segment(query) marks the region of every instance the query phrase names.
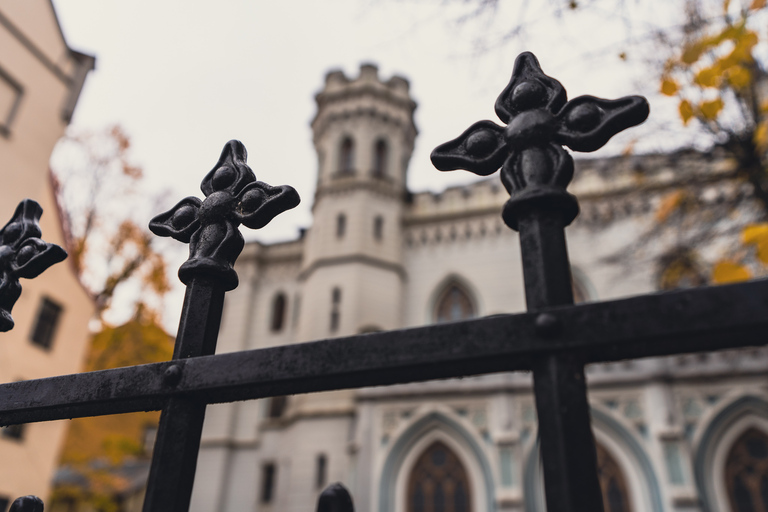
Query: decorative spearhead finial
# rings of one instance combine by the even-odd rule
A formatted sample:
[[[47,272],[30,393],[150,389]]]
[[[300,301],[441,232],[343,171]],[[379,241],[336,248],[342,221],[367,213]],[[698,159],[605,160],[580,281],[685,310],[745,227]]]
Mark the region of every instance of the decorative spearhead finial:
[[[354,505],[350,494],[346,488],[340,483],[334,483],[325,488],[319,497],[318,501],[317,512],[354,512]]]
[[[42,232],[38,222],[43,212],[42,207],[34,200],[27,199],[19,203],[12,218],[0,231],[0,331],[5,332],[13,329],[14,321],[10,313],[21,293],[19,278],[33,279],[52,265],[61,261],[67,257],[66,251],[57,245],[45,242],[41,238]]]
[[[16,499],[10,507],[9,512],[44,512],[44,505],[41,499],[32,495],[28,495]]]
[[[580,96],[567,102],[566,91],[559,82],[543,73],[535,56],[527,51],[517,57],[510,82],[495,102],[495,111],[507,127],[502,127],[491,121],[482,121],[475,123],[456,139],[438,146],[431,154],[431,159],[436,168],[443,171],[465,169],[482,176],[490,175],[501,167],[501,180],[511,197],[504,209],[503,218],[510,227],[517,230],[517,218],[521,210],[536,202],[562,211],[566,226],[578,215],[578,204],[575,198],[565,191],[573,176],[573,159],[561,146],[565,145],[575,151],[590,152],[599,149],[616,133],[643,122],[649,114],[649,106],[644,97],[629,96],[615,100],[606,100],[590,96]]]
[[[179,268],[179,279],[189,285],[193,277],[205,275],[220,281],[228,291],[238,286],[237,275],[232,266],[244,247],[244,240],[237,227],[241,224],[253,229],[260,229],[270,222],[275,216],[298,205],[300,201],[298,194],[292,187],[286,185],[273,187],[257,180],[253,172],[246,162],[247,154],[245,147],[240,141],[232,140],[226,144],[217,163],[202,181],[201,188],[206,197],[203,201],[195,197],[185,198],[170,210],[153,218],[149,225],[150,230],[158,236],[168,236],[185,243],[189,243],[190,258]]]

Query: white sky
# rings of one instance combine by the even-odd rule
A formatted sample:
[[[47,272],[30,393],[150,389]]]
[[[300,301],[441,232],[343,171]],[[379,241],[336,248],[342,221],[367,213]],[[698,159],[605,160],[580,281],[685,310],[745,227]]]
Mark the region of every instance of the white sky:
[[[199,182],[215,163],[225,142],[233,138],[243,141],[249,152],[249,163],[259,179],[273,185],[290,184],[300,191],[302,206],[280,216],[256,236],[246,234],[246,238],[271,241],[296,237],[298,227],[309,226],[316,165],[309,124],[315,112],[314,95],[322,86],[325,72],[338,67],[355,77],[362,62],[374,62],[385,79],[396,73],[408,78],[417,104],[416,121],[420,133],[410,167],[409,184],[413,190],[440,190],[450,184],[471,181],[474,175],[461,171],[441,173],[432,167],[428,159],[431,148],[456,136],[478,119],[498,120],[492,110],[495,98],[507,83],[516,54],[527,49],[537,54],[545,72],[562,81],[571,98],[586,93],[609,98],[638,93],[655,93],[659,81],[641,61],[642,56],[620,41],[643,34],[660,19],[670,20],[683,3],[599,1],[585,11],[552,16],[556,2],[507,1],[499,12],[460,26],[455,20],[469,10],[465,3],[430,0],[299,0],[290,1],[220,0],[215,2],[136,0],[121,2],[97,0],[54,0],[68,45],[97,57],[96,71],[88,77],[72,126],[95,129],[119,122],[132,138],[134,161],[143,167],[151,190],[171,189],[163,205],[168,208],[187,195],[201,196]],[[524,42],[515,40],[477,55],[476,39],[483,29],[490,34],[489,41],[522,18],[529,32]],[[674,103],[652,97],[652,115],[674,116]],[[628,134],[606,151],[618,151],[641,130]],[[663,142],[648,138],[642,147],[653,150]],[[617,58],[620,51],[630,51],[628,64]],[[535,3],[522,12],[521,3]],[[625,24],[621,17],[632,17],[632,24]]]

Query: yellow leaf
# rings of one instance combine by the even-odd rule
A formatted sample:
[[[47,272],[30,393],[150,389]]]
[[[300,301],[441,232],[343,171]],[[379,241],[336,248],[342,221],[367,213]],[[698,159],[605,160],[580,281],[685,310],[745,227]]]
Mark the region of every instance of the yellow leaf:
[[[657,222],[663,222],[680,206],[685,196],[684,190],[678,190],[668,194],[663,198],[659,207],[656,213],[656,218]]]
[[[662,94],[669,96],[674,96],[678,92],[679,88],[678,84],[674,80],[670,78],[663,78],[661,85],[661,89]]]
[[[682,100],[679,105],[679,112],[684,124],[688,125],[687,124],[693,116],[693,109],[691,103],[687,100]]]
[[[751,275],[750,271],[745,267],[735,262],[727,260],[721,260],[715,264],[712,273],[712,281],[717,284],[729,283],[743,281],[750,279]]]
[[[730,68],[727,73],[727,80],[735,89],[742,89],[747,87],[750,85],[752,78],[750,71],[742,66],[738,65]]]
[[[763,223],[761,224],[755,224],[747,226],[742,232],[742,239],[745,245],[755,245],[758,259],[763,263],[768,265],[768,223]]]
[[[722,109],[724,105],[722,99],[718,98],[714,100],[702,102],[699,108],[703,117],[708,120],[712,121],[715,120]]]
[[[723,5],[723,13],[726,14],[728,13],[729,8],[730,4],[730,0],[724,0]]]
[[[719,66],[715,66],[703,69],[698,72],[695,77],[694,80],[695,83],[703,87],[717,87],[719,84],[721,74]]]
[[[758,150],[762,152],[768,150],[768,119],[763,119],[758,125],[753,135],[755,144]]]
[[[691,65],[698,60],[705,50],[705,46],[701,42],[697,42],[690,45],[685,48],[681,57],[681,61],[685,64]]]
[[[760,106],[760,112],[764,113],[768,113],[768,100],[766,100],[762,102]]]
[[[749,8],[751,10],[757,10],[766,7],[766,0],[753,0],[753,1]]]

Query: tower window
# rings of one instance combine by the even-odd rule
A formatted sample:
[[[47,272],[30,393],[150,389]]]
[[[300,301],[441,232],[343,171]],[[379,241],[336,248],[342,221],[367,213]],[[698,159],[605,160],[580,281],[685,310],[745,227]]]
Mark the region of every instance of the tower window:
[[[318,454],[316,460],[316,472],[315,485],[316,489],[321,489],[326,486],[327,476],[327,458],[325,454]]]
[[[384,219],[380,216],[376,216],[374,219],[373,232],[375,240],[382,240],[383,236],[383,231]]]
[[[746,512],[768,510],[768,435],[754,428],[750,428],[739,437],[732,447],[726,461],[725,470],[726,486],[731,507],[734,512]]]
[[[274,488],[275,486],[277,469],[275,463],[271,462],[263,465],[262,470],[261,495],[260,498],[261,503],[272,503],[274,496]]]
[[[330,331],[333,333],[337,331],[339,327],[340,323],[340,312],[341,294],[341,290],[337,287],[332,289],[332,302],[330,318]]]
[[[383,139],[379,139],[376,143],[374,149],[373,176],[379,178],[386,176],[386,171],[388,156],[388,149],[387,142]]]
[[[339,239],[344,237],[346,230],[346,216],[342,213],[337,216],[336,223],[336,235]]]
[[[340,147],[339,160],[339,168],[338,170],[339,174],[354,174],[354,141],[348,136],[343,139]]]
[[[284,293],[278,293],[273,300],[272,307],[272,313],[270,327],[272,332],[278,332],[282,330],[285,324],[286,306],[287,300]]]
[[[34,327],[31,336],[31,341],[40,347],[46,349],[50,349],[52,344],[55,333],[62,311],[62,306],[47,297],[43,297],[37,315]]]

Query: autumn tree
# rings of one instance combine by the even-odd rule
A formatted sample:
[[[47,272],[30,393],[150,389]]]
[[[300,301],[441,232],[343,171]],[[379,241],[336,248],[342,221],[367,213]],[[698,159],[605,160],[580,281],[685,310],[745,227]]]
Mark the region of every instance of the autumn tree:
[[[105,312],[112,306],[115,295],[119,288],[129,282],[134,283],[141,289],[136,303],[159,308],[160,299],[169,289],[165,261],[156,249],[157,239],[131,216],[144,205],[151,203],[139,189],[143,171],[130,160],[130,139],[120,126],[116,125],[101,131],[70,130],[59,143],[52,159],[52,171],[57,202],[63,223],[70,262],[84,287],[90,292],[97,306],[97,318],[101,321]]]

